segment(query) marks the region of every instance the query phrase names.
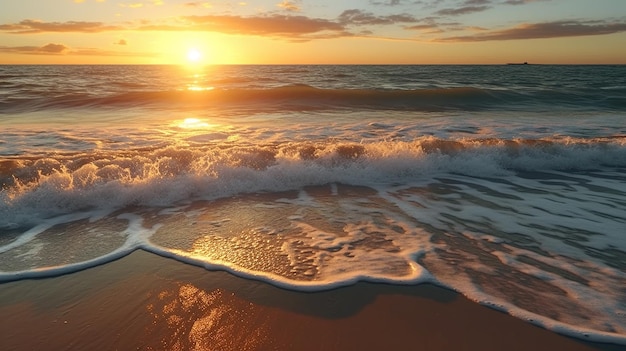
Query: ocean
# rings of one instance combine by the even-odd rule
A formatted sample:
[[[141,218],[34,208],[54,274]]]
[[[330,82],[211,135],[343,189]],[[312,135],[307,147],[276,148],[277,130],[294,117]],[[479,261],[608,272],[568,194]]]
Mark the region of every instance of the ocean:
[[[296,291],[318,291],[365,281],[392,284],[434,284],[457,291],[473,300],[555,332],[587,340],[626,345],[626,66],[560,65],[367,66],[333,65],[305,66],[38,66],[0,66],[0,282],[61,275],[108,263],[139,249],[212,270],[221,270]]]

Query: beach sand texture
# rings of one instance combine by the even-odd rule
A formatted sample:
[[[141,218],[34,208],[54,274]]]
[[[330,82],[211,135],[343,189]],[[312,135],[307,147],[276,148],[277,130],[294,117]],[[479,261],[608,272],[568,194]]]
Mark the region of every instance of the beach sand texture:
[[[363,283],[327,291],[308,293],[285,290],[265,283],[236,277],[226,272],[210,271],[139,250],[119,260],[71,274],[51,278],[15,281],[0,285],[0,328],[3,332],[0,345],[3,350],[347,350],[619,350],[617,345],[586,343],[556,334],[468,300],[457,293],[427,284],[409,286]]]

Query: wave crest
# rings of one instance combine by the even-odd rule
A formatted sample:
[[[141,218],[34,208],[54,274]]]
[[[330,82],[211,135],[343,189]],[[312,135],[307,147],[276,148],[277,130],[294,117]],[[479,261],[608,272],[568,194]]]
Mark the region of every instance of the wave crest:
[[[194,199],[212,199],[249,192],[294,190],[304,186],[337,183],[360,185],[403,183],[435,176],[441,173],[451,173],[482,177],[501,176],[515,172],[590,170],[606,167],[626,167],[626,138],[608,138],[593,140],[505,140],[501,139],[449,140],[427,137],[411,142],[381,142],[365,144],[338,142],[291,142],[277,145],[233,146],[218,145],[180,146],[173,145],[151,149],[70,154],[37,158],[12,157],[0,160],[0,210],[3,220],[0,226],[20,225],[37,216],[47,216],[95,208],[113,209],[133,205],[161,206]]]
[[[470,87],[402,90],[352,89],[322,89],[302,84],[269,88],[250,88],[216,89],[209,87],[194,87],[184,91],[160,91],[128,92],[103,96],[96,96],[82,93],[59,96],[16,99],[3,102],[3,110],[7,112],[28,112],[49,109],[61,109],[105,107],[172,106],[183,105],[187,108],[244,108],[288,110],[307,110],[357,107],[367,109],[387,109],[428,111],[465,110],[477,110],[496,106],[506,103],[512,103],[511,94]]]

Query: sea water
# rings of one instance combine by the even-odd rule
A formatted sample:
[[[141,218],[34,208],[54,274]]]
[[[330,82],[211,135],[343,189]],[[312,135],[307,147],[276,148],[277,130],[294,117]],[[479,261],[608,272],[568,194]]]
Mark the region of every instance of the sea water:
[[[451,288],[476,301],[560,333],[585,339],[626,345],[626,66],[200,66],[93,66],[0,66],[0,282],[64,274],[105,263],[140,249],[211,269],[219,269],[291,289],[313,291],[365,281],[405,284],[432,283]]]

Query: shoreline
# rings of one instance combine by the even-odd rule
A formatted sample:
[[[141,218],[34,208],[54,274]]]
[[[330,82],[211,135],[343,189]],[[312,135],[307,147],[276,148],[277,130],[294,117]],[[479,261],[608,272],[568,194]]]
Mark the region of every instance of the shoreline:
[[[414,285],[395,285],[362,283],[320,292],[300,292],[287,290],[264,283],[237,277],[225,272],[208,270],[138,250],[129,255],[109,263],[74,273],[50,278],[20,280],[0,284],[0,327],[3,332],[0,350],[56,349],[61,350],[108,350],[113,349],[166,350],[214,349],[225,350],[287,350],[408,349],[417,345],[423,350],[619,350],[621,345],[591,343],[557,334],[469,300],[458,293],[428,284]]]

